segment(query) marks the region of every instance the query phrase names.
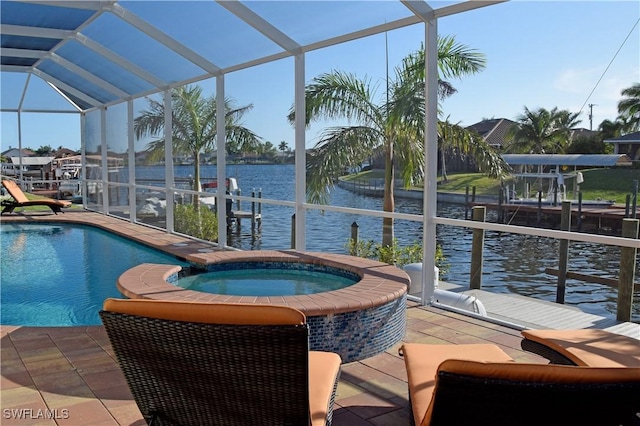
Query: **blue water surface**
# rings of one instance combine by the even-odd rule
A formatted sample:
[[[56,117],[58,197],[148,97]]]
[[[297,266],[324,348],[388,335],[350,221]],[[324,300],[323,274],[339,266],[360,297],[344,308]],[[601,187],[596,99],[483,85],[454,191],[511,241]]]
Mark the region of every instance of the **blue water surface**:
[[[354,284],[357,280],[352,278],[329,272],[306,269],[297,270],[288,268],[275,269],[271,268],[245,268],[202,273],[179,278],[175,284],[186,289],[217,294],[248,296],[282,296],[305,295],[337,290]]]
[[[122,297],[116,287],[116,281],[123,272],[141,263],[156,263],[189,266],[172,256],[91,226],[59,224],[4,224],[0,226],[1,271],[0,280],[1,293],[0,306],[0,323],[6,325],[55,326],[94,325],[101,324],[98,313],[105,299],[111,297]]]

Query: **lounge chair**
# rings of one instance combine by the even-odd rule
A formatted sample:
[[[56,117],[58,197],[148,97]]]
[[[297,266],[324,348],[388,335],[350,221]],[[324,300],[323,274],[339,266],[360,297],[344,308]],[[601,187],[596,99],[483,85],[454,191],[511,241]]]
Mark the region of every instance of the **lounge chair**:
[[[250,304],[215,304],[134,299],[107,299],[100,314],[118,362],[136,402],[146,420],[155,424],[246,425],[331,425],[333,405],[340,370],[341,358],[335,353],[309,351],[309,331],[304,313],[288,307]]]
[[[447,345],[405,344],[401,348],[408,374],[409,396],[414,424],[424,426],[449,425],[490,425],[494,426],[509,425],[598,425],[640,425],[640,368],[609,368],[520,363],[514,361],[496,345],[488,344]]]
[[[40,206],[47,206],[56,214],[63,211],[61,209],[71,205],[71,201],[62,200],[58,200],[46,197],[33,200],[29,200],[20,188],[14,181],[8,180],[3,180],[2,184],[14,200],[3,200],[1,204],[4,207],[1,214],[10,213],[17,207]]]
[[[576,330],[525,330],[521,332],[524,338],[521,343],[522,349],[535,353],[549,359],[552,364],[576,365],[598,367],[640,367],[640,340],[631,337],[597,329],[578,329]]]

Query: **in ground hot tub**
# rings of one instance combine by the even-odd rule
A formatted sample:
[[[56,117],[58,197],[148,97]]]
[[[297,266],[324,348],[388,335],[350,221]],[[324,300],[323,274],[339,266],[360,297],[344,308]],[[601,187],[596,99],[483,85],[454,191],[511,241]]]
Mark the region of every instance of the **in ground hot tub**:
[[[350,275],[355,283],[336,289],[296,295],[226,294],[190,290],[175,285],[179,278],[180,266],[152,264],[142,264],[127,271],[118,279],[118,288],[126,297],[172,300],[185,300],[214,303],[252,303],[286,305],[300,310],[306,315],[310,328],[310,346],[312,350],[331,351],[340,354],[344,364],[373,356],[391,347],[404,337],[406,326],[406,297],[410,279],[403,270],[381,262],[346,255],[323,253],[288,251],[226,251],[224,252],[196,253],[186,258],[212,276],[218,271],[228,271],[237,268],[272,268],[279,271],[290,269],[293,275],[299,275],[299,270],[322,271],[332,273],[341,278]]]

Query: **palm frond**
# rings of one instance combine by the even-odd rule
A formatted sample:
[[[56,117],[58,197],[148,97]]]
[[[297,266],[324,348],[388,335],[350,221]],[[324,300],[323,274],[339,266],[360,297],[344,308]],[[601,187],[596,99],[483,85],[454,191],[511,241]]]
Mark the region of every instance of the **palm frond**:
[[[382,144],[382,135],[377,129],[361,126],[353,126],[351,127],[333,127],[326,130],[322,135],[320,140],[307,156],[307,199],[312,203],[327,204],[330,190],[334,185],[337,178],[343,175],[346,169],[357,166],[367,159],[373,150]]]
[[[381,118],[378,107],[374,102],[375,93],[368,80],[360,80],[355,75],[336,71],[326,73],[317,77],[306,87],[305,94],[306,115],[305,122],[308,126],[310,122],[320,119],[327,119],[332,120],[345,118],[363,124],[379,123]],[[292,124],[295,119],[295,113],[293,105],[288,115],[288,119]]]
[[[486,58],[484,54],[463,44],[457,43],[454,37],[450,36],[438,37],[438,66],[441,76],[446,79],[453,78],[459,78],[480,72],[486,67]]]
[[[620,115],[620,121],[624,121],[624,129],[631,132],[640,130],[640,83],[636,83],[631,86],[621,91],[621,95],[625,97],[618,102],[618,111]]]
[[[579,123],[578,114],[555,108],[548,110],[544,108],[540,108],[536,110],[530,110],[525,106],[524,111],[517,119],[519,121],[518,125],[510,129],[506,136],[507,144],[505,148],[505,152],[521,152],[526,153],[541,154],[549,152],[556,153],[563,153],[569,145],[569,137],[571,129]]]
[[[481,172],[491,177],[498,178],[504,177],[510,171],[510,167],[503,159],[496,149],[490,145],[479,135],[464,128],[457,124],[450,123],[448,120],[438,122],[438,137],[441,150],[446,150],[468,155],[472,157],[478,168]]]
[[[406,188],[417,184],[424,180],[424,146],[422,137],[416,137],[413,127],[407,127],[408,131],[399,130],[396,134],[394,146],[394,153],[399,166],[400,176],[402,178],[404,187]]]

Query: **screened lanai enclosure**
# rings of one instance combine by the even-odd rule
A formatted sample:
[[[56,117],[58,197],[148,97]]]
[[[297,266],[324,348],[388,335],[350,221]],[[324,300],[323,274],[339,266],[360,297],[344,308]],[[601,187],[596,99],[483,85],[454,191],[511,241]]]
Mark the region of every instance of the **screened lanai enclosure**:
[[[273,108],[266,120],[284,120],[291,116],[290,130],[295,160],[295,186],[282,198],[260,197],[260,204],[282,206],[289,210],[283,218],[286,233],[291,225],[294,249],[307,250],[308,212],[332,212],[414,222],[424,251],[422,280],[426,284],[418,298],[425,303],[432,302],[434,270],[436,247],[436,225],[584,241],[623,247],[639,247],[638,240],[437,217],[436,204],[438,71],[437,58],[438,21],[457,15],[495,6],[502,1],[246,1],[224,0],[179,1],[56,1],[1,1],[0,8],[2,51],[2,122],[14,121],[20,149],[25,121],[38,122],[38,114],[78,115],[81,144],[79,191],[84,208],[175,232],[180,206],[207,201],[218,216],[218,245],[227,248],[227,198],[247,204],[257,200],[248,190],[236,195],[217,188],[211,192],[203,191],[204,183],[223,182],[230,176],[229,147],[238,143],[238,133],[229,130],[229,124],[243,126],[241,110],[260,100],[286,96],[286,105]],[[420,32],[425,54],[424,194],[421,212],[413,214],[363,209],[307,202],[306,184],[307,154],[309,133],[305,120],[305,85],[312,77],[306,69],[317,61],[335,61],[332,66],[339,69],[343,45],[377,37],[380,42],[409,27]],[[205,158],[191,156],[174,142],[183,115],[188,113],[172,93],[202,86],[214,99],[208,107],[216,127],[197,129],[203,135],[214,135]],[[215,176],[205,176],[197,186],[203,164],[215,164]],[[178,167],[196,159],[192,176],[179,174]],[[239,96],[240,90],[256,83],[255,98]],[[155,121],[147,126],[141,125],[145,112],[154,116]],[[268,75],[286,76],[285,83],[275,85]],[[147,172],[151,163],[162,172],[152,176]],[[235,115],[229,112],[229,100],[237,110]],[[143,203],[154,203],[149,209],[140,210]],[[257,69],[249,79],[246,73]]]

